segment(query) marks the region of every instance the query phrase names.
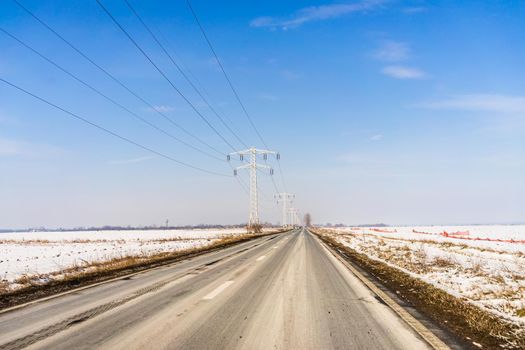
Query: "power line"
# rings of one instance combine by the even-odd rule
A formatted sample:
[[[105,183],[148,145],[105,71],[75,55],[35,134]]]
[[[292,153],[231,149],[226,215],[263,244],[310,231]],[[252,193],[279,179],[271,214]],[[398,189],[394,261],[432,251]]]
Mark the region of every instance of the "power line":
[[[281,179],[281,181],[283,185],[284,191],[287,192],[286,184],[285,183],[283,173],[280,162],[280,158],[281,157],[277,158],[277,162]],[[277,185],[275,180],[273,176],[271,178],[273,184],[274,190],[275,188],[276,193],[279,193],[280,192]]]
[[[285,227],[287,226],[287,218],[289,213],[288,212],[289,208],[288,205],[293,203],[295,196],[294,194],[284,192],[282,193],[278,193],[275,195],[275,199],[276,197],[278,203],[282,203],[282,226]]]
[[[280,160],[277,161],[282,184],[283,184],[283,189],[284,187],[285,192],[287,192],[287,188],[283,173],[282,168],[280,162]]]
[[[280,192],[275,181],[274,177],[272,176],[271,175],[271,179],[274,189],[275,189],[275,193],[279,193]],[[265,163],[267,164],[266,160],[265,158]],[[277,159],[278,161],[280,160],[278,159]]]
[[[245,115],[261,141],[264,146],[268,148],[265,142],[256,126],[240,98],[230,79],[223,66],[219,58],[200,21],[198,17],[191,4],[190,0],[185,0],[199,28],[215,58],[219,66],[231,89],[242,109]]]
[[[249,193],[247,185],[244,182],[240,176],[234,176],[237,180],[239,184],[245,193],[245,194],[249,196]],[[233,172],[234,170],[235,172],[235,168],[228,162]]]
[[[193,81],[194,83],[207,98],[213,106],[213,99],[210,94],[202,83],[198,78],[191,70],[188,65],[185,64],[183,58],[181,57],[170,43],[170,42],[163,34],[155,24],[151,24],[156,31],[158,35],[162,40],[164,44],[172,54],[176,57],[175,61],[178,61],[179,66],[181,66],[186,72]],[[230,123],[230,127],[232,127],[233,123],[231,119],[221,111],[220,106],[216,105],[214,109],[218,110],[224,119],[225,119]]]
[[[163,39],[167,47],[173,52],[175,56],[178,60],[180,65],[182,66],[207,98],[208,100],[212,101],[211,103],[213,106],[213,98],[206,88],[204,84],[199,80],[198,76],[193,73],[189,66],[185,64],[183,59],[182,59],[181,55],[177,54],[177,52],[170,43],[169,40],[164,37],[161,32],[157,28],[157,31]],[[221,110],[220,105],[215,104],[215,109],[219,111],[223,118],[229,123],[232,128],[234,123],[230,117]]]
[[[185,0],[201,32],[216,60],[230,88],[235,96],[237,101],[241,107],[245,115],[261,141],[266,148],[270,148],[266,144],[261,134],[257,128],[241,99],[234,86],[231,80],[225,70],[223,65],[216,52],[203,26],[200,21],[196,12],[191,4],[191,0]],[[282,168],[278,160],[278,166],[281,179],[285,191],[287,191],[283,173]],[[274,180],[272,176],[272,181],[274,185],[275,190],[279,192]]]
[[[0,81],[38,100],[63,112],[74,118],[75,118],[100,130],[108,134],[124,141],[149,152],[169,160],[183,166],[206,173],[213,175],[227,177],[230,175],[219,173],[195,166],[176,159],[170,156],[155,150],[114,132],[87,119],[64,108],[57,105],[52,102],[33,93],[0,77]]]
[[[98,64],[83,52],[45,22],[37,16],[17,0],[13,0],[17,5],[47,29],[60,39],[81,56],[119,85],[154,111],[176,127],[200,143],[213,150],[223,156],[223,152],[220,151],[195,135],[177,123],[171,118],[160,111],[149,102],[132,90],[121,81]]]
[[[178,59],[183,68],[186,70],[189,75],[204,94],[213,104],[213,99],[202,82],[198,78],[184,62],[180,55],[177,55],[177,53],[170,44],[167,39],[164,38],[164,40],[169,49],[173,52]],[[231,118],[230,118],[221,110],[220,105],[215,104],[215,109],[222,113],[223,118],[227,120],[230,124],[233,128],[233,122]],[[162,38],[162,33],[160,33],[160,34]]]
[[[245,147],[248,147],[228,124],[224,120],[218,113],[201,92],[189,78],[179,65],[173,58],[142,18],[128,0],[124,0],[127,5],[148,32],[173,64],[184,78],[190,85],[193,89],[205,103],[208,107],[221,122],[236,139],[240,143]]]
[[[212,99],[210,95],[204,86],[199,80],[196,75],[194,75],[190,68],[186,65],[180,55],[178,55],[176,50],[170,45],[170,43],[159,29],[153,25],[160,37],[164,42],[168,49],[173,53],[176,58],[176,61],[169,55],[170,60],[175,61],[174,63],[177,68],[180,72],[180,65],[185,70],[204,94],[210,100]],[[245,194],[249,197],[249,192],[247,186],[240,176],[236,176],[235,178]],[[226,116],[224,116],[230,124],[233,124],[231,120]],[[229,165],[233,172],[234,168],[228,161]],[[214,109],[209,105],[210,109],[211,109],[217,114]],[[225,123],[218,114],[217,116],[221,119],[221,122]],[[239,140],[243,145],[247,147],[245,143]],[[181,72],[181,73],[186,79],[186,75]],[[203,99],[207,104],[208,102],[204,98]],[[179,64],[176,63],[178,59]],[[228,126],[226,127],[231,130]],[[191,80],[189,82],[191,85]]]
[[[228,130],[234,135],[241,144],[246,145],[230,127],[225,122],[199,90],[188,77],[169,53],[149,27],[130,3],[126,0],[125,2],[137,18],[153,38],[155,41],[181,74],[197,93]],[[222,136],[198,111],[172,83],[138,45],[101,3],[97,0],[98,3],[133,43],[137,47],[163,76],[192,107],[197,114],[206,121],[209,126],[231,147],[233,148],[231,144],[226,141]],[[245,193],[248,194],[248,190],[246,186],[240,178],[236,177],[239,184]]]
[[[2,32],[17,42],[43,59],[75,80],[82,84],[108,101],[127,112],[133,117],[139,120],[158,131],[179,142],[207,156],[220,161],[224,160],[196,147],[182,140],[170,133],[150,122],[123,105],[111,98],[102,92],[80,78],[58,64],[32,47],[4,29],[0,27],[0,31]]]
[[[273,176],[271,176],[271,178],[274,188],[277,194],[278,192],[279,194],[279,190]]]
[[[16,4],[85,59],[136,98],[174,125],[196,140],[218,153],[222,155],[222,152],[192,134],[156,108],[137,93],[132,90],[121,81],[98,64],[86,54],[56,31],[49,25],[25,7],[17,0],[13,0]],[[147,151],[187,167],[200,171],[219,176],[227,176],[227,175],[214,172],[183,162],[129,139],[90,121],[53,103],[30,92],[10,82],[0,78],[1,81],[67,114],[122,140],[132,144]],[[7,35],[21,44],[71,77],[106,99],[110,102],[123,109],[138,119],[159,131],[173,138],[191,148],[217,159],[217,158],[179,139],[146,120],[65,69],[30,46],[6,31],[1,30]],[[212,111],[224,125],[237,139],[241,143],[245,145],[235,132],[229,127],[218,113],[184,72],[160,42],[149,28],[133,9],[127,0],[125,0],[128,5],[136,15],[179,71]],[[97,2],[106,12],[123,32],[159,72],[185,100],[194,110],[200,117],[207,121],[194,106],[174,85],[150,58],[138,45],[102,4],[97,0]],[[209,122],[207,124],[220,136],[223,141],[233,148]],[[235,177],[245,192],[248,192],[246,186],[240,178]],[[198,82],[198,79],[186,68],[193,78]],[[201,84],[201,88],[205,93],[206,91]]]
[[[110,18],[114,23],[125,35],[134,45],[156,69],[170,85],[184,100],[193,110],[214,132],[230,147],[234,150],[236,149],[233,146],[208,120],[205,116],[201,114],[195,106],[174,84],[167,76],[155,63],[136,41],[130,35],[116,19],[106,7],[102,4],[100,0],[95,0],[103,10]]]

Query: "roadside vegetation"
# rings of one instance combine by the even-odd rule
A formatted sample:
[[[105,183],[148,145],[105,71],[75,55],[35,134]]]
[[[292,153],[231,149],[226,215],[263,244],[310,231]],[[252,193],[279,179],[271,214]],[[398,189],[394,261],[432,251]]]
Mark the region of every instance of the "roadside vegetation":
[[[465,342],[484,349],[525,349],[525,327],[519,318],[525,316],[524,310],[516,307],[523,302],[523,290],[520,286],[524,276],[513,269],[509,269],[508,274],[489,275],[486,271],[481,260],[471,266],[466,267],[452,256],[430,255],[420,243],[408,242],[401,244],[397,240],[395,245],[388,244],[385,238],[360,237],[325,229],[311,230],[328,244],[344,253],[345,258],[375,277],[379,283],[423,313],[443,328],[450,331]],[[479,279],[469,282],[480,283],[487,281],[492,287],[479,289],[487,291],[484,293],[462,295],[458,293],[451,293],[451,288],[440,288],[439,284],[424,280],[421,275],[436,277],[443,272],[462,279],[461,273],[467,273]],[[489,309],[478,302],[485,297],[500,301],[494,304],[497,309]],[[358,240],[365,243],[367,249],[351,244],[350,240]],[[511,310],[514,317],[505,317],[504,313],[497,310]],[[431,241],[430,244],[448,244]],[[520,258],[520,252],[515,257]]]
[[[66,268],[43,274],[24,274],[18,277],[11,282],[4,280],[0,281],[0,309],[6,308],[44,297],[91,284],[174,262],[247,241],[262,236],[275,234],[282,231],[275,230],[259,234],[251,234],[247,233],[227,236],[214,240],[210,244],[203,246],[154,254],[138,254],[118,257],[103,261],[83,262]]]

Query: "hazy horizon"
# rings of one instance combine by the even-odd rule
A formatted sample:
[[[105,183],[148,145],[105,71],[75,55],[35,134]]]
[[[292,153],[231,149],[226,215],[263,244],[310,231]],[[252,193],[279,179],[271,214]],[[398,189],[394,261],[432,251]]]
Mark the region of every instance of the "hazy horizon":
[[[525,222],[507,222],[453,223],[434,223],[412,224],[403,223],[397,224],[381,223],[383,222],[373,223],[355,223],[333,222],[327,222],[321,223],[311,222],[315,226],[335,226],[344,225],[344,227],[374,227],[378,226],[393,227],[406,227],[429,226],[520,226],[525,225]],[[154,229],[161,230],[167,228],[160,224],[128,225],[120,225],[104,224],[106,225],[94,226],[89,225],[81,226],[67,226],[63,227],[57,226],[53,227],[49,226],[19,227],[14,228],[4,227],[0,227],[0,231],[13,231],[36,230],[42,229],[48,231],[62,230],[60,231],[77,230],[103,229],[104,227],[113,228],[117,228],[137,230],[144,229]],[[214,227],[224,226],[239,227],[245,226],[248,223],[209,223],[187,224],[169,224],[168,229],[177,229],[187,227],[191,227],[198,228],[199,226]],[[281,222],[272,223],[264,221],[263,225],[267,224],[271,224],[275,226],[279,226]]]

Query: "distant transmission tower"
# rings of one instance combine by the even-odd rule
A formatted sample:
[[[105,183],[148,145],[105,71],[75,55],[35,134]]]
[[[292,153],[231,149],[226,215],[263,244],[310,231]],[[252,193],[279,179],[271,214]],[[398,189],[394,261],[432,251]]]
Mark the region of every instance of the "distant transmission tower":
[[[267,160],[269,154],[275,155],[277,159],[281,159],[279,153],[273,151],[257,149],[253,147],[246,150],[231,153],[226,157],[229,162],[232,156],[239,155],[241,161],[243,161],[245,157],[249,157],[249,163],[238,167],[234,169],[234,175],[236,176],[239,169],[250,169],[250,208],[248,224],[248,229],[252,230],[260,233],[261,227],[259,220],[258,201],[257,178],[257,168],[269,169],[271,175],[273,175],[273,168],[267,165],[257,163],[257,157],[262,156],[264,160]]]
[[[298,213],[298,209],[294,208],[290,208],[288,209],[288,213],[290,216],[290,223],[292,227],[294,227],[300,224],[300,221]]]
[[[278,203],[282,203],[282,226],[285,227],[289,224],[287,218],[289,214],[288,207],[288,205],[292,203],[294,198],[295,198],[295,195],[290,193],[286,193],[282,192],[284,193],[279,193],[275,195],[275,199],[276,198]]]

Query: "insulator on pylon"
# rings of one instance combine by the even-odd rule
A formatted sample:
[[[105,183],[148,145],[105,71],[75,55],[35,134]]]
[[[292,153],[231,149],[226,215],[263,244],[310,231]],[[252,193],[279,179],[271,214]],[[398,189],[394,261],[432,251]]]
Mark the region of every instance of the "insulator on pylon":
[[[230,161],[231,158],[230,155],[227,155],[227,161]]]
[[[240,159],[242,162],[243,158],[243,155],[241,153],[240,155]]]
[[[266,160],[267,160],[267,154],[265,154],[267,153],[263,154],[263,159]]]
[[[234,176],[237,176],[237,171],[238,170],[234,169]]]
[[[274,174],[274,170],[272,169],[270,169],[270,175],[273,175]]]
[[[280,153],[277,153],[276,155],[276,159],[279,160],[280,160]]]

